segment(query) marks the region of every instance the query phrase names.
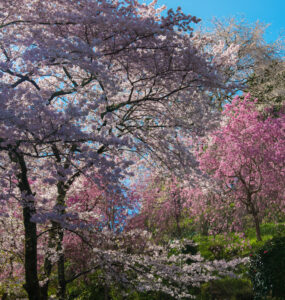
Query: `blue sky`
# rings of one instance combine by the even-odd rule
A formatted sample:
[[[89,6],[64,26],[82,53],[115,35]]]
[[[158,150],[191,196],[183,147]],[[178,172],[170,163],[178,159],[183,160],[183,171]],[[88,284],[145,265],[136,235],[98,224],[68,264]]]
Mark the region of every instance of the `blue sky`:
[[[267,30],[265,37],[268,42],[274,41],[283,30],[283,36],[285,33],[285,0],[212,0],[158,0],[158,5],[160,6],[164,4],[169,8],[175,9],[178,5],[182,8],[183,12],[199,17],[204,21],[209,21],[214,17],[221,18],[223,17],[242,16],[249,22],[254,22],[258,20],[264,23],[272,25]],[[144,2],[148,3],[150,2],[145,0]]]

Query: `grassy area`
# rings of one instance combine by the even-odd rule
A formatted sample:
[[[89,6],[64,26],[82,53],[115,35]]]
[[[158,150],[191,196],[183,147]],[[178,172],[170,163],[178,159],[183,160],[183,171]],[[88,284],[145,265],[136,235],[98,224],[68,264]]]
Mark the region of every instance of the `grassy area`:
[[[229,259],[235,257],[242,256],[246,256],[263,246],[265,242],[271,239],[276,236],[285,236],[285,223],[267,223],[261,225],[262,241],[257,241],[255,232],[254,228],[250,228],[246,231],[244,236],[242,233],[230,233],[225,236],[220,234],[215,236],[208,236],[197,234],[191,237],[198,244],[198,248],[202,256],[206,258],[211,260],[216,259]]]

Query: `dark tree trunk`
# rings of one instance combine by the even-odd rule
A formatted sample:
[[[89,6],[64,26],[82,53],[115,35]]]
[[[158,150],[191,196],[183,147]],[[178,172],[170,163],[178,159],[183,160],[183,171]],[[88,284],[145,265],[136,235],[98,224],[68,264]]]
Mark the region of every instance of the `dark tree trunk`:
[[[40,288],[41,296],[41,300],[48,300],[48,291],[49,281],[48,281]]]
[[[40,295],[39,284],[37,270],[37,233],[36,224],[30,221],[31,215],[30,207],[24,207],[23,210],[24,223],[25,233],[24,256],[25,260],[24,264],[25,268],[25,282],[24,287],[28,294],[29,300],[40,300]]]
[[[64,262],[65,264],[64,254],[62,251],[63,232],[63,228],[59,228],[58,232],[59,238],[57,248],[58,254],[59,252],[59,257],[57,265],[58,267],[58,292],[57,292],[59,300],[64,300],[65,298],[66,288],[65,271],[65,267]]]
[[[62,244],[64,232],[59,223],[52,221],[51,224],[52,224],[51,228],[49,232],[48,248],[56,250],[58,254],[57,268],[58,282],[57,295],[59,300],[65,299],[66,283],[65,279],[64,262],[64,255],[62,252]],[[42,300],[48,300],[48,291],[49,279],[53,265],[48,252],[44,262],[44,267],[45,277],[47,281],[45,285],[41,288]],[[57,185],[58,195],[56,200],[56,204],[55,208],[56,208],[58,214],[63,214],[65,210],[64,211],[65,199],[66,191],[65,191],[63,182],[60,181]]]
[[[50,254],[48,253],[47,253],[44,260],[44,271],[46,283],[42,286],[41,290],[41,294],[42,300],[48,300],[48,295],[49,279],[52,269],[52,262],[50,258]],[[49,232],[48,239],[48,248],[51,249],[55,249],[56,233],[56,223],[52,221],[52,225]]]
[[[177,234],[179,238],[181,237],[182,233],[181,227],[180,224],[180,217],[177,213],[175,217],[176,220]]]
[[[249,212],[252,214],[255,226],[256,232],[256,236],[258,241],[262,241],[261,233],[260,228],[260,221],[258,216],[258,212],[254,205],[254,203],[252,201],[252,194],[249,193],[248,196],[248,207],[250,207]]]
[[[260,223],[257,213],[254,213],[253,215],[255,226],[256,232],[256,236],[258,241],[262,241],[261,233],[260,228]]]
[[[62,245],[64,234],[64,230],[59,222],[54,222],[53,220],[51,230],[49,236],[49,248],[55,249],[58,255],[57,268],[58,285],[57,288],[57,296],[59,300],[64,300],[66,297],[66,287],[67,283],[65,277],[65,259]],[[59,180],[57,184],[57,196],[55,209],[59,215],[63,215],[65,212],[65,199],[67,191],[77,176],[78,177],[80,174],[80,172],[76,172],[66,183],[64,180]],[[52,268],[52,263],[48,255],[45,259],[45,270],[46,278],[49,278]],[[59,151],[55,143],[52,147],[56,160],[59,165],[63,162]],[[64,168],[67,169],[71,166],[69,162],[64,162]],[[47,286],[44,291],[45,296],[44,300],[47,300]],[[71,151],[76,151],[76,145],[72,145]],[[64,177],[64,174],[61,174],[61,172],[57,172],[59,176]],[[48,280],[47,283],[48,286]]]
[[[173,198],[175,210],[175,218],[177,234],[180,239],[182,232],[180,224],[181,214],[182,208],[180,196],[174,193]]]
[[[17,175],[18,181],[18,186],[23,196],[23,213],[25,237],[24,246],[24,256],[25,278],[25,282],[24,287],[27,293],[30,300],[37,300],[41,299],[37,269],[37,227],[35,222],[31,222],[31,217],[36,211],[35,207],[35,203],[33,199],[33,194],[31,190],[29,182],[27,173],[28,171],[25,160],[23,155],[15,150],[14,150],[9,153],[9,155],[12,161],[18,163],[19,171]]]
[[[109,294],[109,288],[106,286],[104,286],[104,300],[109,300],[110,299]]]
[[[59,256],[57,264],[58,270],[58,288],[57,292],[58,298],[59,300],[63,300],[65,299],[66,289],[65,268],[65,261],[62,244],[63,241],[64,231],[60,224],[57,224],[57,244],[56,249],[58,253]],[[57,199],[57,203],[56,203],[59,215],[60,214],[61,215],[65,213],[65,198],[67,189],[63,182],[59,181],[57,185],[58,194]]]

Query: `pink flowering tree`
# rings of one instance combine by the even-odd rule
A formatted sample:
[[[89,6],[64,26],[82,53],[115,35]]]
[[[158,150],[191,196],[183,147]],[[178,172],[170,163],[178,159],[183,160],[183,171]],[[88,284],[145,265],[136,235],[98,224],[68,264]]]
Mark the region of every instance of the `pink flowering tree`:
[[[67,283],[71,282],[82,274],[87,274],[94,270],[92,260],[94,257],[92,250],[96,247],[100,248],[100,245],[106,242],[102,240],[103,232],[110,232],[115,236],[122,232],[130,214],[136,209],[137,200],[133,193],[126,188],[122,186],[121,190],[117,189],[109,189],[101,182],[101,186],[95,185],[93,181],[88,181],[81,177],[76,184],[76,188],[70,191],[66,203],[66,212],[74,215],[66,223],[61,225],[65,230],[63,241],[63,245],[65,256],[69,263],[69,268],[65,271],[68,275]]]
[[[161,238],[164,233],[172,231],[177,237],[181,237],[182,232],[181,223],[184,217],[186,199],[182,193],[183,188],[181,183],[174,175],[167,178],[165,178],[158,174],[149,174],[142,180],[133,186],[135,193],[138,197],[139,213],[131,218],[128,224],[127,224],[129,228],[141,228],[152,232],[157,238]]]
[[[285,112],[281,110],[278,117],[270,115],[265,118],[256,108],[255,102],[258,100],[253,101],[248,93],[243,99],[236,97],[231,104],[226,105],[223,113],[225,117],[224,123],[218,130],[214,131],[202,145],[198,156],[201,169],[208,174],[219,188],[221,194],[216,194],[213,203],[218,210],[224,211],[230,206],[235,220],[236,226],[243,215],[248,214],[252,216],[255,226],[257,239],[261,241],[260,225],[263,216],[270,211],[276,214],[280,209],[284,214],[285,152]]]

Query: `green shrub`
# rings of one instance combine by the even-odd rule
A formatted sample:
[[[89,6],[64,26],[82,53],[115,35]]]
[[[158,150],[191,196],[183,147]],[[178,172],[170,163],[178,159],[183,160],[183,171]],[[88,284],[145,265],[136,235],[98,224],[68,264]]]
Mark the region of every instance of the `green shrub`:
[[[276,237],[265,243],[255,254],[254,253],[251,257],[249,273],[253,286],[254,291],[256,299],[261,299],[267,295],[271,295],[274,297],[284,299],[285,293],[285,237]]]
[[[222,279],[209,282],[202,285],[201,290],[200,300],[223,300],[221,299],[228,300],[249,300],[253,299],[253,293],[251,284],[249,280],[237,278],[227,278]]]

